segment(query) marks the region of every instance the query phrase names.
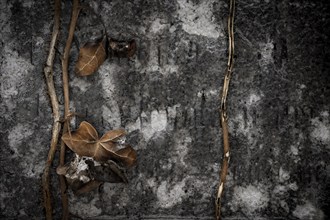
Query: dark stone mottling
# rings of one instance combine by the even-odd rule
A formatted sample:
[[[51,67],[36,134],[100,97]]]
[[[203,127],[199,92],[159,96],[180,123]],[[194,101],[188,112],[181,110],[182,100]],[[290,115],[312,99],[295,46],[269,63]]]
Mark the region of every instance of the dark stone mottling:
[[[84,1],[96,14],[85,9],[80,16],[70,57],[71,110],[83,115],[72,122],[74,129],[83,119],[92,123],[100,134],[112,128],[124,127],[129,132],[127,141],[133,145],[138,153],[138,164],[128,172],[129,184],[104,184],[99,190],[84,196],[76,197],[70,191],[70,209],[75,218],[106,219],[213,219],[215,189],[217,185],[222,143],[218,117],[219,94],[227,61],[227,42],[226,23],[228,8],[228,1],[186,0],[169,1],[137,0],[126,1],[115,0],[111,1]],[[267,0],[247,1],[237,0],[235,26],[235,69],[230,88],[228,105],[231,147],[231,159],[227,187],[224,194],[223,215],[229,219],[330,219],[330,166],[329,162],[330,138],[330,103],[329,28],[330,24],[329,3],[325,1],[271,1]],[[13,219],[42,218],[40,178],[47,153],[51,132],[51,111],[44,81],[43,72],[52,26],[52,7],[48,1],[14,1],[0,1],[1,77],[0,131],[1,219]],[[102,19],[110,37],[123,40],[136,39],[138,47],[137,53],[131,60],[112,58],[107,60],[95,75],[79,78],[73,74],[74,62],[77,58],[79,46],[103,33]],[[63,13],[61,38],[58,50],[63,51],[70,15],[71,1],[64,1],[62,5]],[[58,181],[54,173],[57,162],[56,157],[52,176],[56,220],[60,215],[60,205]],[[61,105],[63,102],[59,54],[55,66],[57,88]]]

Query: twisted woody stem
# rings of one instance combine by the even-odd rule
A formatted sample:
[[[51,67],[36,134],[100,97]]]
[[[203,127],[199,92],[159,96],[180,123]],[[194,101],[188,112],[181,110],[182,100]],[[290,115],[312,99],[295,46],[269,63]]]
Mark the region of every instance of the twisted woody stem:
[[[221,97],[220,116],[220,121],[222,129],[223,141],[223,157],[222,166],[220,172],[220,177],[218,189],[216,197],[216,219],[219,220],[221,219],[221,200],[228,170],[230,155],[229,134],[228,130],[227,115],[227,109],[226,104],[229,87],[230,80],[233,68],[234,56],[234,18],[235,4],[235,0],[230,0],[230,4],[228,20],[228,40],[229,38],[228,47],[228,62],[227,67],[225,73],[223,88]]]
[[[68,73],[69,57],[72,43],[75,29],[79,15],[80,10],[81,8],[78,0],[73,0],[72,12],[71,17],[68,35],[62,58],[62,77],[63,83],[64,105],[64,115],[65,119],[63,129],[63,134],[70,131],[70,111],[69,106],[70,102],[69,95],[69,78]],[[59,176],[60,181],[60,185],[61,193],[63,214],[62,215],[62,220],[66,220],[69,219],[68,199],[67,192],[67,187],[65,177],[62,175]],[[60,166],[63,166],[65,163],[65,151],[66,147],[64,142],[61,140],[60,157]]]
[[[56,46],[59,37],[60,29],[61,0],[55,0],[54,5],[54,12],[55,10],[54,19],[54,24],[50,44],[49,51],[44,71],[48,92],[50,99],[52,109],[53,117],[53,121],[52,134],[50,146],[47,159],[42,177],[43,204],[45,209],[46,216],[45,216],[47,220],[52,220],[52,206],[50,184],[50,168],[54,158],[58,142],[59,136],[61,130],[60,115],[60,111],[59,104],[55,88],[54,81],[54,75],[53,70],[55,54]]]

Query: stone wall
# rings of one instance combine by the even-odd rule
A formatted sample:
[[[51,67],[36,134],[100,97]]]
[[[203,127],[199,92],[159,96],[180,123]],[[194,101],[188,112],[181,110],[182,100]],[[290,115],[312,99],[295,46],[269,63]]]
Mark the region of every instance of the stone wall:
[[[107,59],[95,75],[80,78],[73,73],[79,46],[102,32],[102,23],[89,10],[83,10],[79,18],[70,60],[70,82],[71,110],[84,116],[72,120],[72,127],[76,128],[82,120],[88,120],[101,133],[114,128],[125,128],[128,132],[128,142],[138,151],[138,164],[128,172],[129,184],[106,183],[100,189],[79,198],[70,192],[70,212],[78,219],[214,219],[214,198],[218,181],[218,175],[222,154],[222,137],[219,125],[219,96],[222,86],[227,59],[227,30],[228,0],[154,0],[106,1],[83,1],[101,17],[110,36],[117,39],[136,39],[138,47],[136,55],[131,59]],[[224,193],[223,214],[227,219],[330,219],[330,168],[329,164],[330,136],[330,96],[329,35],[329,6],[327,1],[301,1],[237,0],[235,23],[235,66],[229,94],[228,107],[231,146],[232,150],[227,186]],[[44,217],[41,195],[41,177],[50,141],[52,124],[51,111],[43,73],[52,28],[53,2],[32,0],[0,1],[1,77],[0,131],[1,219],[39,219]],[[61,38],[58,48],[59,53],[63,51],[70,17],[71,1],[62,1],[63,12]],[[54,215],[59,219],[61,211],[58,181],[54,170],[58,162],[56,157],[52,171],[52,182],[55,204]],[[58,94],[62,105],[60,54],[57,55],[55,69]]]

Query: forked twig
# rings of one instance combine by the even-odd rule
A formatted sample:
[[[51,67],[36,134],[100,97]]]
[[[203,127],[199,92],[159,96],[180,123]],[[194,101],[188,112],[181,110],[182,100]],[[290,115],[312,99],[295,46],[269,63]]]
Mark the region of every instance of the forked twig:
[[[234,56],[234,18],[235,4],[235,0],[230,0],[230,4],[228,20],[228,36],[229,40],[228,53],[228,62],[226,70],[221,98],[220,115],[220,121],[222,129],[223,139],[223,160],[221,169],[220,174],[220,179],[217,193],[216,198],[215,207],[216,205],[216,219],[219,220],[221,219],[221,200],[228,170],[229,161],[230,157],[230,153],[229,136],[227,119],[227,111],[226,104],[229,86],[231,76],[233,68]]]
[[[43,199],[43,203],[45,208],[46,216],[47,220],[52,220],[52,205],[51,201],[50,178],[50,168],[54,158],[61,129],[60,116],[59,104],[55,89],[53,75],[53,69],[56,47],[60,31],[60,22],[61,4],[61,0],[55,0],[54,9],[55,9],[54,20],[54,24],[51,39],[49,51],[46,63],[44,70],[48,92],[50,99],[52,108],[53,116],[53,121],[52,134],[50,146],[47,159],[42,177]]]
[[[68,68],[70,51],[73,39],[75,29],[79,14],[80,11],[79,0],[73,0],[72,12],[71,17],[68,35],[62,58],[62,78],[63,82],[64,104],[64,113],[65,119],[63,130],[63,134],[70,130],[69,127],[71,121],[66,118],[70,115],[69,102],[70,104],[69,93],[69,85]],[[60,183],[63,213],[62,218],[64,220],[69,219],[68,199],[67,192],[67,187],[65,178],[63,175],[59,175]],[[66,149],[65,143],[61,140],[60,157],[60,166],[63,166],[65,163],[65,147]]]

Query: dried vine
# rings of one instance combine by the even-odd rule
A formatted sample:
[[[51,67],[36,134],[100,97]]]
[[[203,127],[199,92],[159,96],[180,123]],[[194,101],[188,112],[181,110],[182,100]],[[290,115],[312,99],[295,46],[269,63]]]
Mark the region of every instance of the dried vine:
[[[50,168],[54,158],[57,146],[59,135],[61,130],[60,115],[59,104],[55,89],[53,75],[53,69],[55,54],[55,49],[58,39],[60,31],[60,22],[61,4],[61,0],[55,0],[54,9],[55,12],[54,17],[54,25],[51,38],[50,47],[46,63],[44,70],[48,92],[50,99],[52,108],[53,116],[53,124],[51,141],[48,155],[43,174],[42,178],[43,198],[43,204],[45,209],[46,215],[46,219],[48,220],[52,219],[52,205],[51,201],[50,180]]]
[[[69,97],[69,82],[68,71],[69,57],[72,43],[75,29],[79,14],[80,11],[79,0],[73,0],[72,12],[71,17],[68,35],[62,58],[62,78],[63,82],[64,104],[64,112],[65,120],[63,130],[63,134],[70,130],[69,125],[70,127],[70,117],[71,115],[69,107],[70,100]],[[69,219],[68,199],[67,192],[67,187],[65,177],[62,175],[60,175],[60,183],[63,213],[62,218],[64,220]],[[62,140],[60,151],[60,166],[63,166],[65,163],[65,153],[66,145]]]
[[[221,219],[221,200],[228,170],[229,161],[230,157],[230,152],[229,137],[228,126],[227,119],[228,121],[227,113],[226,104],[229,86],[231,76],[233,68],[234,56],[234,18],[235,4],[235,0],[230,0],[230,4],[228,20],[228,37],[229,41],[228,52],[228,62],[226,70],[221,98],[220,115],[220,121],[222,129],[223,141],[223,160],[221,169],[220,174],[220,178],[217,195],[216,196],[216,219],[219,220]]]
[[[57,169],[57,174],[59,175],[62,205],[62,219],[67,220],[70,216],[68,205],[67,184],[67,179],[71,186],[72,190],[79,194],[88,192],[99,186],[103,182],[127,182],[127,178],[125,174],[125,168],[129,168],[135,164],[137,155],[135,150],[129,145],[125,144],[120,138],[125,135],[125,131],[120,129],[108,131],[99,139],[96,131],[90,123],[86,122],[82,122],[78,129],[71,133],[70,124],[70,120],[75,114],[70,111],[69,82],[69,59],[71,47],[77,22],[81,8],[79,0],[73,0],[72,10],[67,39],[61,59],[64,102],[64,119],[60,120],[60,111],[59,104],[55,89],[53,75],[53,69],[55,54],[55,50],[58,39],[60,27],[60,18],[61,0],[55,0],[55,7],[54,26],[50,46],[50,50],[44,70],[52,107],[54,120],[51,144],[42,179],[44,205],[46,212],[46,220],[52,220],[53,214],[50,185],[50,168],[54,158],[61,130],[61,123],[64,122],[62,134],[62,139],[59,158],[59,165]],[[94,74],[106,59],[108,54],[106,46],[109,42],[109,38],[105,37],[95,42],[87,42],[80,48],[79,55],[75,70],[78,76],[84,76]],[[75,161],[71,162],[70,165],[65,165],[65,158],[66,146],[76,153],[76,157],[79,164],[79,158],[85,156],[90,157],[94,162],[98,162],[99,166],[88,165],[87,169],[95,170],[105,168],[107,172],[111,174],[109,179],[99,181],[93,177],[97,174],[88,172],[84,176],[92,180],[86,184],[81,182],[75,173]],[[131,50],[120,51],[126,53],[127,57],[133,56],[135,49],[135,42],[133,39],[134,44],[134,48],[126,47]],[[86,144],[92,137],[96,140],[94,145]],[[116,44],[124,43],[121,41],[112,41]],[[78,179],[80,185],[75,184]],[[116,52],[116,47],[111,49]],[[75,142],[71,139],[75,136]],[[91,130],[93,135],[91,136]]]

